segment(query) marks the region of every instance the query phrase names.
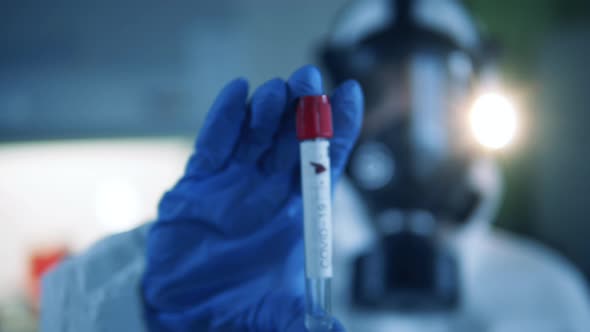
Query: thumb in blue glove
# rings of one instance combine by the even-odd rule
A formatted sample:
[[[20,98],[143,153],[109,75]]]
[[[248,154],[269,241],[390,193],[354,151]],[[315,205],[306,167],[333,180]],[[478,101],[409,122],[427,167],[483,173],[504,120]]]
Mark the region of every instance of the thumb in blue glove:
[[[302,220],[302,208],[298,168],[299,153],[295,130],[295,102],[300,96],[323,94],[320,72],[314,66],[306,66],[295,72],[287,82],[280,79],[270,80],[257,89],[248,104],[248,83],[242,79],[233,80],[220,93],[208,114],[183,177],[160,201],[158,218],[147,238],[147,265],[142,287],[148,324],[153,331],[275,331],[304,332],[304,310]],[[331,143],[330,155],[334,180],[341,174],[350,151],[359,132],[362,119],[362,92],[356,81],[347,81],[337,88],[331,98],[333,111],[334,137]],[[333,330],[344,330],[338,323]]]

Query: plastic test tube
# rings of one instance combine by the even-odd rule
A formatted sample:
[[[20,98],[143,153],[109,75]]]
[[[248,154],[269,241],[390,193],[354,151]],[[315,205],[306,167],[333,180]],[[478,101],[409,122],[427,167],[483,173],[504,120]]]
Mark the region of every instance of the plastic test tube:
[[[332,249],[331,181],[329,151],[329,139],[333,137],[331,109],[327,95],[320,96],[305,96],[300,98],[297,109],[297,136],[300,142],[302,191],[304,212],[305,275],[306,297],[306,314],[305,323],[309,332],[330,331],[332,326],[331,303]]]

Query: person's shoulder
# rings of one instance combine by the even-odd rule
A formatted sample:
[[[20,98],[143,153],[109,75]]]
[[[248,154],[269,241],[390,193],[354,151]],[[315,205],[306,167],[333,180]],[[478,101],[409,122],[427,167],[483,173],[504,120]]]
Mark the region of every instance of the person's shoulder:
[[[525,268],[529,268],[533,271],[542,271],[544,275],[550,278],[564,281],[578,285],[585,286],[584,279],[581,272],[570,261],[553,249],[534,239],[502,230],[493,230],[490,235],[490,239],[491,245],[504,254],[506,259],[511,262],[520,264]]]
[[[68,258],[45,276],[44,279],[56,279],[51,276],[58,276],[62,280],[66,279],[70,280],[70,286],[75,286],[85,293],[98,289],[119,273],[135,265],[143,264],[145,248],[145,239],[148,231],[151,224],[146,224],[128,231],[111,235],[100,240],[83,252]]]
[[[81,254],[68,258],[43,277],[41,312],[41,326],[43,331],[106,331],[111,330],[144,331],[141,304],[140,285],[145,263],[145,240],[150,223],[129,231],[112,235],[99,241]]]
[[[519,316],[526,317],[541,318],[553,321],[566,322],[576,327],[590,325],[590,304],[587,286],[582,274],[571,262],[557,252],[535,240],[501,230],[492,230],[474,238],[461,252],[465,280],[468,291],[474,303],[483,308],[495,308],[499,317]]]
[[[148,231],[151,224],[147,224],[128,231],[111,235],[97,242],[84,252],[73,258],[78,271],[77,275],[81,278],[81,285],[85,290],[89,292],[102,286],[107,283],[116,276],[133,267],[142,269],[145,255],[145,239]]]

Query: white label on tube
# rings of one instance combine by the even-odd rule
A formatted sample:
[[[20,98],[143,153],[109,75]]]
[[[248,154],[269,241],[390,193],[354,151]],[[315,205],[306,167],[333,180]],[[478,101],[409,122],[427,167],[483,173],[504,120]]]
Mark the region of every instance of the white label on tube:
[[[302,189],[304,208],[304,228],[306,277],[311,278],[327,278],[332,277],[332,227],[330,171],[329,143],[326,139],[307,140],[300,144],[301,162]]]

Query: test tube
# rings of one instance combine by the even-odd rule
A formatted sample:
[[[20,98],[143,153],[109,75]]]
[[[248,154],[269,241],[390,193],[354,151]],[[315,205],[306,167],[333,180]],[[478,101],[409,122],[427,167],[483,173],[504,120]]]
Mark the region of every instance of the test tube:
[[[328,97],[324,95],[319,96],[305,96],[300,98],[297,109],[297,136],[300,142],[301,168],[301,177],[304,213],[305,274],[306,298],[306,309],[305,326],[311,332],[331,331],[333,320],[331,313],[332,244],[331,184],[329,149],[329,139],[333,136],[331,112],[331,108]]]

